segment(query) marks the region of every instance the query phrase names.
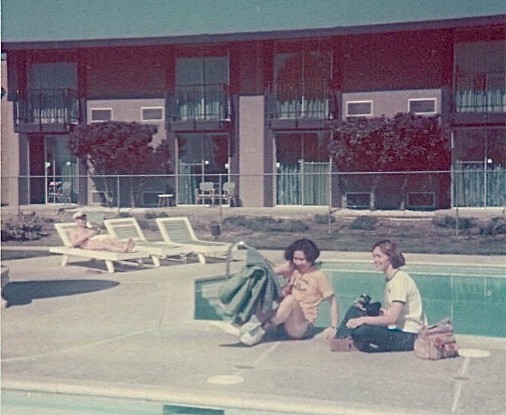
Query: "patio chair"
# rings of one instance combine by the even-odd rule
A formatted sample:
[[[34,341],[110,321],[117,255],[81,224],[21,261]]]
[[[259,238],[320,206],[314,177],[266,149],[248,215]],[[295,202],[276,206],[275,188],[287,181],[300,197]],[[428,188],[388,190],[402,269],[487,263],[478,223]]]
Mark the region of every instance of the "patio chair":
[[[209,200],[211,204],[214,204],[215,199],[217,195],[215,194],[214,183],[212,182],[201,182],[198,189],[196,189],[196,201],[197,205],[199,202],[203,205],[204,205],[206,200]]]
[[[234,208],[236,204],[235,195],[235,189],[236,185],[235,182],[225,182],[222,187],[222,197],[225,202],[230,207],[234,206]]]
[[[134,242],[137,250],[148,253],[152,256],[155,265],[160,266],[160,258],[171,257],[178,257],[183,260],[186,260],[186,256],[193,251],[186,246],[172,242],[162,241],[148,241],[138,223],[134,217],[130,218],[108,219],[104,220],[104,224],[108,232],[117,239],[124,240],[131,238]]]
[[[200,263],[206,263],[206,257],[213,257],[226,258],[229,249],[233,244],[227,243],[203,240],[197,238],[188,217],[170,217],[168,218],[158,218],[155,220],[164,240],[168,242],[188,247],[192,251],[197,254]]]
[[[138,262],[145,258],[149,258],[150,257],[149,253],[139,252],[141,251],[124,253],[105,251],[90,250],[73,247],[70,238],[70,232],[75,228],[76,224],[72,222],[70,223],[58,223],[54,225],[62,241],[64,246],[54,247],[50,247],[49,251],[52,253],[63,255],[61,266],[66,266],[70,258],[73,257],[84,258],[98,260],[104,260],[109,273],[115,273],[114,262],[117,262],[135,260]]]
[[[69,181],[65,181],[62,183],[61,190],[61,202],[67,204],[71,204],[72,202],[72,183]]]

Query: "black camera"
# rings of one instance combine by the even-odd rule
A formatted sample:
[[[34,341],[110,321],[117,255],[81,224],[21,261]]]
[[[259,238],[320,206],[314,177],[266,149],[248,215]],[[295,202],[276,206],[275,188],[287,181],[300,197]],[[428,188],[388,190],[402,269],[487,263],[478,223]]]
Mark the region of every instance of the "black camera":
[[[363,294],[354,302],[354,306],[361,311],[365,312],[365,315],[372,316],[378,316],[380,313],[381,304],[378,302],[371,302],[371,297],[367,294]]]
[[[367,306],[370,304],[371,298],[368,294],[363,294],[355,300],[354,305],[359,309],[363,311],[366,311]]]

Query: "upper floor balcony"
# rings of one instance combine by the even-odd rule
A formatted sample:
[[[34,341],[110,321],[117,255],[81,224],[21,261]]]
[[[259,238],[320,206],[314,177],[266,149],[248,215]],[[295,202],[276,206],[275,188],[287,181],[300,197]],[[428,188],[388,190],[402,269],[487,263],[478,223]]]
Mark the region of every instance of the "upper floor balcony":
[[[495,73],[486,73],[462,75],[458,78],[457,83],[455,100],[456,112],[506,112],[506,93],[505,72]]]
[[[453,118],[457,123],[466,122],[482,122],[485,120],[488,122],[504,123],[506,120],[506,81],[504,72],[492,72],[484,73],[464,74],[457,76],[454,95]]]
[[[231,110],[232,102],[231,97],[228,91],[228,86],[224,84],[205,84],[203,85],[194,85],[176,86],[173,94],[169,94],[167,98],[167,117],[169,128],[178,130],[202,128],[222,128],[224,123],[231,122]]]
[[[70,89],[34,89],[27,90],[25,94],[19,94],[15,100],[14,105],[14,123],[16,131],[24,133],[33,132],[62,132],[69,131],[70,125],[79,124],[81,117],[80,104],[77,91]]]
[[[278,80],[268,93],[267,100],[267,112],[270,124],[272,128],[280,128],[292,126],[310,127],[313,123],[316,127],[323,121],[331,120],[338,117],[339,99],[339,93],[331,87],[331,82],[327,79],[310,79],[302,82],[295,82],[291,80]]]

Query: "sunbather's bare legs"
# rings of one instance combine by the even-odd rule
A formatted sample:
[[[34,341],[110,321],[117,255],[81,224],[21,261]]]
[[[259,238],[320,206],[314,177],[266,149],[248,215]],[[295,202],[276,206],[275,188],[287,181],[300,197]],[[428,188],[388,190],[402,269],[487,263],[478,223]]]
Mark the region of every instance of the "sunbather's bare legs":
[[[123,241],[111,238],[95,237],[88,239],[82,248],[86,249],[95,250],[103,250],[115,252],[133,252],[134,242],[130,239]]]
[[[267,321],[264,325],[265,329],[269,329],[269,325],[277,326],[283,323],[286,333],[292,338],[297,339],[301,338],[306,334],[309,324],[305,317],[301,307],[293,295],[289,295],[284,297],[276,311]]]

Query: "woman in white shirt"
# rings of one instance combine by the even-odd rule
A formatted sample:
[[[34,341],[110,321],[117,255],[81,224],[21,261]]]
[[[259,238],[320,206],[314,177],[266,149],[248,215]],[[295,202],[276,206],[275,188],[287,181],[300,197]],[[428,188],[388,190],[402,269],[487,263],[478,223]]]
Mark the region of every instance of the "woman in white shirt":
[[[384,307],[379,316],[366,316],[350,319],[345,325],[352,330],[352,338],[355,347],[361,351],[370,352],[405,351],[413,350],[415,338],[424,321],[424,315],[420,293],[413,279],[400,268],[406,263],[403,255],[394,242],[387,240],[376,242],[372,249],[374,265],[378,271],[382,271],[386,278],[384,301]]]

